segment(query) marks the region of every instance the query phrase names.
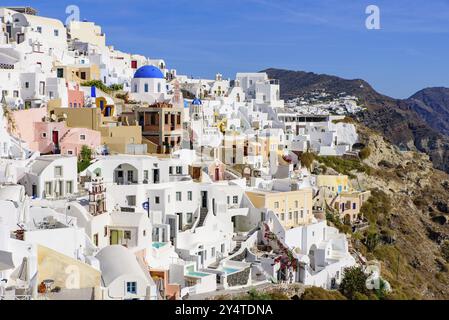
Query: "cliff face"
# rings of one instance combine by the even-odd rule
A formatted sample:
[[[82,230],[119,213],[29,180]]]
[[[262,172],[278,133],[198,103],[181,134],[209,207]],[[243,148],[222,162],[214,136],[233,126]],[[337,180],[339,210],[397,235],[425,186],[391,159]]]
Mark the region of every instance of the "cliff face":
[[[408,99],[406,101],[410,108],[418,114],[430,126],[435,130],[445,135],[449,135],[449,88],[436,87],[434,88],[426,88],[416,93]]]
[[[366,81],[358,79],[348,80],[333,76],[296,71],[273,69],[264,70],[270,78],[279,79],[281,86],[281,98],[290,99],[318,90],[324,90],[328,93],[336,96],[343,92],[357,97],[368,110],[357,115],[357,119],[366,126],[380,132],[392,143],[405,149],[416,150],[427,153],[436,168],[449,172],[449,136],[445,135],[426,123],[426,118],[422,117],[411,102],[421,98],[427,102],[420,94],[411,100],[400,100],[385,96],[375,91]],[[441,105],[445,104],[446,98],[439,99]],[[432,123],[432,118],[428,117],[428,121]]]
[[[391,202],[391,208],[389,214],[376,222],[382,240],[373,252],[368,252],[362,245],[361,249],[368,258],[377,259],[382,262],[382,273],[392,285],[394,289],[393,298],[449,299],[449,283],[448,262],[444,247],[445,241],[449,239],[449,196],[449,175],[434,168],[427,155],[416,151],[402,152],[388,142],[379,134],[359,124],[358,129],[361,139],[371,150],[371,155],[363,162],[373,169],[368,173],[356,173],[357,177],[355,183],[360,184],[367,189],[380,189],[387,195]]]

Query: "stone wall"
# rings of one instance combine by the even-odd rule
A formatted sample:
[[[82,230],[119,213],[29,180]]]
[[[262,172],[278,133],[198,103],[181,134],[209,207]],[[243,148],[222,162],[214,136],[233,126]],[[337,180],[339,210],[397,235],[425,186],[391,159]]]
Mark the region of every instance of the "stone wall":
[[[241,271],[231,274],[227,276],[227,283],[229,287],[242,286],[246,285],[248,282],[250,276],[250,272],[251,268],[249,267]]]

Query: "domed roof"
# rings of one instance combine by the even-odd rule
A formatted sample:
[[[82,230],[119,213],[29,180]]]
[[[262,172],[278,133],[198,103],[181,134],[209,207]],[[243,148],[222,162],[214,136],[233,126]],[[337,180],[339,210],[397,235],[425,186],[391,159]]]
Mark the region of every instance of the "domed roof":
[[[202,103],[200,99],[196,98],[192,101],[192,105],[202,105]]]
[[[135,78],[157,78],[162,79],[165,77],[164,76],[160,69],[154,66],[148,65],[146,65],[141,67],[135,72],[134,77]]]

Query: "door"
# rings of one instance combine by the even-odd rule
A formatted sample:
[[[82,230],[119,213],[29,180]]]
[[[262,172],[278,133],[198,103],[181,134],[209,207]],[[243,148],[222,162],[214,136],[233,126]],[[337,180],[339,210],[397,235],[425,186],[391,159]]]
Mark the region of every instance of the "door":
[[[204,208],[207,208],[207,191],[201,191],[202,200],[201,204],[203,205],[200,207]]]
[[[178,213],[176,214],[178,217],[178,230],[181,231],[182,231],[183,225],[182,213]]]
[[[219,181],[220,179],[220,170],[219,168],[215,168],[215,181]]]
[[[111,230],[110,233],[110,245],[114,245],[118,244],[118,240],[119,236],[118,234],[118,230]]]
[[[58,154],[59,152],[59,132],[55,130],[53,131],[52,132],[52,141],[54,145],[54,153]]]
[[[153,169],[153,183],[157,184],[157,182],[158,184],[160,179],[159,176],[159,169]]]

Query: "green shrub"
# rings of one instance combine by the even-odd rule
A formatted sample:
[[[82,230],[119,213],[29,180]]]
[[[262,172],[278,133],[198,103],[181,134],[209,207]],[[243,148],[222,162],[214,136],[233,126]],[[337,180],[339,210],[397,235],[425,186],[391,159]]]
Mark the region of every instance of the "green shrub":
[[[351,178],[355,178],[355,175],[351,173],[352,171],[363,172],[367,174],[371,174],[371,168],[363,163],[359,160],[351,159],[345,159],[341,157],[331,156],[320,156],[315,159],[327,166],[342,174],[347,175]]]
[[[341,282],[339,290],[344,296],[351,300],[354,300],[362,295],[368,295],[368,289],[366,283],[368,276],[362,271],[361,267],[351,267],[345,269],[344,273],[344,277]]]
[[[86,81],[82,83],[81,82],[81,86],[85,86],[90,87],[94,86],[102,91],[106,93],[110,93],[111,91],[111,89],[107,86],[100,80],[89,80],[91,81]]]
[[[300,300],[346,300],[346,297],[342,295],[339,291],[331,290],[326,290],[320,287],[310,287],[306,288],[302,296],[301,296]]]
[[[90,163],[92,156],[92,151],[87,145],[83,145],[81,150],[79,159],[77,165],[78,173],[84,171],[90,164]]]
[[[364,160],[368,158],[371,154],[371,149],[367,146],[365,147],[361,150],[360,149],[359,155],[360,159]]]
[[[392,208],[391,200],[388,195],[383,191],[379,189],[372,189],[370,198],[361,206],[360,212],[361,214],[372,223],[376,223],[377,225],[382,226],[386,225],[390,216],[390,212]]]
[[[314,154],[309,152],[304,152],[306,153],[302,153],[299,158],[300,158],[301,165],[308,169],[310,172],[314,159],[315,161],[315,156]]]
[[[118,91],[123,90],[123,84],[113,84],[109,86],[109,89],[112,91]]]

